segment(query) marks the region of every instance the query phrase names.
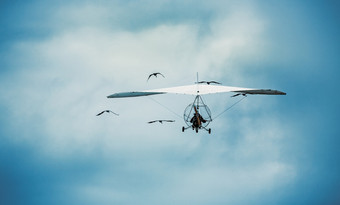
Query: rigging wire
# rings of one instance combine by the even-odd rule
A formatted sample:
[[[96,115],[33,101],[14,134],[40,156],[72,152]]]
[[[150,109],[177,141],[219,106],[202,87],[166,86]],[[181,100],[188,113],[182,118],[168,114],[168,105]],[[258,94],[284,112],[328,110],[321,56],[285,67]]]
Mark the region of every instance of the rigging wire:
[[[224,113],[229,110],[234,106],[239,103],[248,96],[245,96],[239,100],[223,111],[211,120],[214,120]]]
[[[167,110],[175,115],[179,118],[182,119],[182,116],[181,116],[166,106],[162,104],[156,100],[149,96],[148,99],[152,100],[153,101],[161,106]],[[217,117],[212,118],[211,122],[212,121],[219,117],[224,113],[229,110],[237,104],[239,103],[247,97],[248,96],[245,96],[239,100],[220,113],[216,116]]]
[[[150,99],[161,106],[169,111],[181,119],[182,119],[182,116],[181,116],[169,108],[157,101],[151,97],[149,96],[148,98]]]

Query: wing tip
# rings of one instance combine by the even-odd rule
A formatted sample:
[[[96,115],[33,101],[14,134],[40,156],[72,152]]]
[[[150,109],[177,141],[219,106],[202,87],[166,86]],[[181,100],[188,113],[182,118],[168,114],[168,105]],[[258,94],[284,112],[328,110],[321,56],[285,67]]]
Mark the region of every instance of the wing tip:
[[[164,94],[166,92],[123,92],[121,93],[117,93],[107,96],[107,98],[119,98],[136,97],[152,95],[160,94]]]
[[[280,95],[287,95],[287,93],[285,92],[280,91],[276,90],[274,90],[275,94]]]

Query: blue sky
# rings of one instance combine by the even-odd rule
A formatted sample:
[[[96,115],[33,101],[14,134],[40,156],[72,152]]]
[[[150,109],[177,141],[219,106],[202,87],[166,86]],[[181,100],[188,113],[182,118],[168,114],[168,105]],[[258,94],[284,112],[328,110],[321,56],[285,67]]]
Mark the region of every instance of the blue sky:
[[[340,204],[340,154],[338,97],[337,93],[340,59],[340,4],[336,1],[208,1],[87,1],[1,1],[0,6],[0,139],[0,204]],[[212,134],[188,132],[182,133],[183,120],[153,101],[159,102],[180,115],[194,97],[173,95],[128,99],[106,99],[107,95],[117,92],[192,84],[197,72],[202,80],[216,80],[231,86],[278,89],[287,92],[287,96],[250,96],[211,123]],[[236,101],[228,93],[203,97],[215,116]],[[176,119],[176,123],[163,125],[145,123],[158,118]],[[104,109],[111,109],[119,113],[119,117],[107,115],[98,118],[94,115]],[[167,77],[154,79],[146,83],[148,73],[161,71]]]

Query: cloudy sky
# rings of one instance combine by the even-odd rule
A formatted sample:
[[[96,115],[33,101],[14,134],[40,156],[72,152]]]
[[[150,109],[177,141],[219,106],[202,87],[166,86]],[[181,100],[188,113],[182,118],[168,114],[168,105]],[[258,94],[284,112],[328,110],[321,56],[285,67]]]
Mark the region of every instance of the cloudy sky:
[[[231,1],[150,1],[92,1],[88,0],[48,1],[37,0],[23,1],[5,1],[0,4],[0,204],[187,204],[340,204],[340,178],[339,99],[337,91],[340,63],[340,4],[336,0],[320,1],[265,1],[259,0]],[[193,96],[168,95],[128,99],[107,99],[106,96],[116,92],[150,89],[191,84],[195,81],[197,71],[201,80],[215,80],[232,86],[275,89],[287,92],[287,96],[250,96],[214,120],[210,125],[212,133],[181,132],[183,110],[194,100]],[[230,94],[204,96],[214,117],[241,98],[230,98]],[[153,119],[172,119],[177,121],[171,124],[146,124]],[[103,109],[111,109],[121,115],[94,116]],[[146,82],[149,72],[162,72],[167,78],[153,78]]]

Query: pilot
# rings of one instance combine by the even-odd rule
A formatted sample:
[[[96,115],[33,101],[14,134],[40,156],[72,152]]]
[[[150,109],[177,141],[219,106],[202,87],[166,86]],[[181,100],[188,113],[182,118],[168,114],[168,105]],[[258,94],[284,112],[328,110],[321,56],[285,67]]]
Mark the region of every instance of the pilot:
[[[199,119],[201,123],[206,123],[206,120],[198,113],[194,113],[193,117],[191,118],[190,122],[193,123],[193,129],[194,127],[198,127],[200,126],[198,121],[197,118]],[[198,118],[197,116],[198,114]]]

